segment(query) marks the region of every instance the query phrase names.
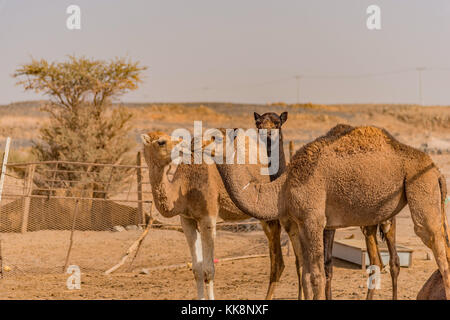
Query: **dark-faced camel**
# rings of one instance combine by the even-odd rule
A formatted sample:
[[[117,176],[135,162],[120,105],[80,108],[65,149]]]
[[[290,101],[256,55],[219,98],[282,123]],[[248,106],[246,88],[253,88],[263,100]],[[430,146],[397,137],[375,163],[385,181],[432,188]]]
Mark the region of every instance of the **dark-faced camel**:
[[[292,245],[296,247],[294,251],[296,262],[296,269],[299,282],[298,293],[298,298],[302,299],[301,274],[301,266],[300,243],[296,226],[288,219],[282,219],[281,223],[279,219],[266,221],[263,225],[263,229],[268,239],[272,239],[269,243],[274,248],[270,248],[271,258],[271,263],[275,265],[271,268],[270,281],[271,285],[266,295],[266,299],[272,299],[275,287],[279,280],[284,269],[284,265],[281,247],[280,234],[281,236],[281,224],[289,236]],[[276,180],[286,169],[286,159],[284,151],[284,144],[282,130],[282,125],[288,120],[288,112],[284,112],[279,115],[273,112],[264,113],[262,116],[255,112],[254,114],[255,124],[258,130],[267,130],[268,139],[266,141],[267,158],[272,160],[272,149],[271,130],[278,130],[278,159],[279,163],[277,171],[269,176],[271,181]]]

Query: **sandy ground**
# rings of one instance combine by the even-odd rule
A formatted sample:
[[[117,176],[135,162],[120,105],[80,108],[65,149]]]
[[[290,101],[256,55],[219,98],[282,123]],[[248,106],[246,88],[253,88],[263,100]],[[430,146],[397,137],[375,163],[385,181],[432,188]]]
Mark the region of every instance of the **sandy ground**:
[[[195,299],[196,294],[192,274],[187,268],[170,271],[155,271],[148,275],[121,273],[106,276],[96,273],[82,273],[81,290],[68,290],[65,283],[67,276],[63,274],[31,275],[21,276],[14,279],[5,279],[1,281],[0,299]],[[268,260],[264,258],[217,264],[216,273],[215,290],[217,299],[263,299],[267,288],[268,270]],[[340,261],[335,261],[335,272],[333,284],[334,299],[364,299],[366,292],[366,275],[359,267]],[[415,299],[420,288],[433,271],[435,267],[434,262],[415,259],[413,268],[402,268],[399,279],[399,299]],[[297,283],[293,257],[286,257],[286,268],[275,294],[275,299],[296,299]],[[376,292],[376,299],[390,299],[391,295],[390,277],[388,273],[382,273],[382,288]]]
[[[70,262],[81,267],[81,290],[68,290],[66,286],[67,274],[62,272],[69,242],[69,231],[40,231],[24,234],[1,234],[3,248],[4,264],[11,271],[5,271],[4,278],[0,280],[0,299],[192,299],[196,296],[192,273],[187,266],[179,269],[151,271],[148,275],[138,273],[143,268],[175,264],[184,264],[190,261],[188,250],[183,234],[177,231],[153,230],[144,242],[140,253],[130,271],[126,267],[107,277],[101,273],[117,263],[128,247],[139,235],[139,231],[109,232],[76,232]],[[294,141],[296,148],[322,134],[338,123],[357,125],[371,124],[386,128],[402,142],[424,149],[445,150],[441,155],[431,155],[446,175],[450,186],[450,154],[447,150],[450,144],[450,108],[438,107],[421,108],[412,106],[309,106],[301,107],[249,106],[225,104],[206,105],[136,106],[132,110],[136,114],[133,133],[137,138],[140,133],[157,129],[169,132],[176,128],[192,128],[193,120],[203,120],[205,127],[239,127],[246,128],[254,126],[253,111],[261,112],[289,110],[289,119],[283,127],[285,142]],[[269,257],[264,257],[237,261],[219,262],[216,266],[215,290],[217,299],[263,299],[268,285],[269,269]],[[435,260],[426,258],[430,252],[414,233],[407,208],[398,215],[398,243],[414,250],[412,267],[402,268],[399,279],[399,299],[414,299],[423,284],[436,268]],[[219,230],[216,245],[216,258],[222,258],[243,255],[268,253],[265,235],[259,231],[238,234]],[[367,275],[360,267],[340,260],[335,260],[333,291],[334,299],[365,299]],[[275,294],[275,299],[297,299],[297,279],[293,255],[287,256],[287,247],[284,247],[286,268]],[[17,146],[29,146],[29,136],[36,136],[39,122],[45,121],[37,111],[29,116],[33,125],[31,130],[18,130],[17,122],[4,119],[0,139],[2,145],[5,136],[16,130],[18,135]],[[389,299],[391,295],[391,283],[389,273],[386,269],[382,274],[381,288],[376,294],[377,299]],[[359,228],[350,228],[337,232],[336,239],[352,238],[363,239]],[[12,114],[21,121],[23,114]],[[19,136],[26,131],[27,135]]]
[[[130,244],[139,236],[139,231],[107,232],[76,232],[74,239],[74,244],[70,264],[79,265],[81,273],[81,290],[68,290],[66,284],[69,275],[62,272],[68,245],[69,231],[45,231],[31,232],[25,235],[9,234],[2,235],[5,264],[11,269],[0,282],[0,299],[194,299],[196,294],[192,273],[188,266],[177,269],[154,270],[147,274],[139,274],[143,268],[185,263],[189,261],[188,249],[182,233],[175,231],[153,229],[146,239],[132,269],[128,272],[128,265],[113,274],[106,276],[101,273],[117,262]],[[269,271],[269,257],[241,260],[219,262],[221,258],[243,255],[267,253],[266,240],[262,232],[256,231],[238,234],[226,231],[219,231],[217,236],[216,257],[220,259],[216,266],[216,298],[221,299],[263,299],[267,288]],[[436,267],[434,260],[427,260],[427,250],[412,232],[412,225],[407,209],[398,216],[398,243],[414,249],[412,268],[402,268],[399,279],[399,299],[414,299],[423,284]],[[367,274],[358,266],[335,258],[333,289],[334,299],[365,299]],[[283,247],[286,267],[275,294],[275,299],[297,299],[297,279],[293,254],[287,255],[287,247]],[[391,283],[388,270],[383,270],[381,288],[376,295],[376,299],[389,299],[391,295]],[[362,235],[358,227],[338,231],[336,239],[352,237],[362,240]]]

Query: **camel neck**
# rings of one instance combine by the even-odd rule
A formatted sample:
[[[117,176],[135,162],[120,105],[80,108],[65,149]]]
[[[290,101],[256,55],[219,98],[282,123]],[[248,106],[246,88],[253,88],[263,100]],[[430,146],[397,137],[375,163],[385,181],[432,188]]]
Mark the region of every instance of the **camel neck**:
[[[153,200],[156,208],[164,217],[172,217],[181,213],[183,199],[180,198],[181,182],[177,174],[171,174],[172,169],[170,165],[164,166],[159,166],[155,164],[151,164],[149,167],[149,175],[152,188]]]
[[[270,181],[274,181],[275,180],[282,175],[283,171],[284,173],[286,169],[286,160],[284,150],[284,144],[282,131],[280,128],[279,133],[279,167],[277,173],[270,175]],[[272,140],[268,139],[267,146],[267,154],[269,159],[271,159],[271,141]]]

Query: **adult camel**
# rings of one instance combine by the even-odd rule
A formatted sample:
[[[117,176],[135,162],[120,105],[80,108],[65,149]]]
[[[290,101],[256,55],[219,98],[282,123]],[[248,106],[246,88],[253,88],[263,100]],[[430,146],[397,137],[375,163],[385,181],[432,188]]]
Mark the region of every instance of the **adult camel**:
[[[323,233],[325,229],[334,229],[352,226],[373,226],[393,218],[408,203],[416,233],[427,247],[431,248],[443,279],[447,299],[450,299],[450,246],[447,222],[444,210],[445,192],[445,181],[430,157],[425,153],[401,143],[384,130],[376,127],[354,127],[350,132],[323,136],[304,146],[296,152],[285,173],[271,183],[258,183],[253,181],[240,165],[216,164],[227,191],[236,206],[244,212],[258,219],[269,220],[286,217],[296,222],[302,249],[303,265],[302,285],[306,299],[325,299],[325,282]]]
[[[393,300],[397,300],[397,281],[400,270],[400,263],[395,244],[396,240],[396,230],[395,217],[378,225],[372,226],[360,227],[364,235],[370,264],[378,266],[380,270],[384,267],[381,257],[377,240],[377,230],[379,229],[382,238],[386,241],[390,256],[389,262],[392,285],[392,294]],[[279,168],[277,172],[269,177],[271,181],[276,180],[286,169],[286,161],[283,147],[284,143],[283,139],[282,126],[286,121],[288,117],[288,112],[284,112],[279,115],[273,112],[268,112],[261,115],[254,112],[255,125],[259,130],[264,129],[270,134],[271,130],[278,130],[279,142]],[[332,300],[332,291],[331,286],[333,271],[333,265],[332,254],[335,231],[334,229],[324,229],[324,255],[326,282],[326,299]],[[300,246],[296,225],[292,223],[289,219],[283,219],[283,225],[284,229],[289,231],[291,242],[298,247]],[[329,135],[335,135],[350,132],[354,127],[345,124],[341,124],[336,126],[326,134]],[[296,256],[296,267],[299,280],[299,292],[298,296],[301,300],[301,257]],[[281,231],[279,219],[271,221],[267,221],[267,224],[276,225],[271,229],[278,233],[278,238]],[[268,158],[271,159],[271,139],[267,139],[267,145],[266,147]],[[375,289],[369,287],[366,298],[369,300],[373,299]],[[278,282],[284,267],[280,272],[272,275],[278,277],[270,283],[274,284]],[[278,246],[279,241],[272,241],[272,244]],[[266,232],[267,237],[273,236],[273,234]],[[283,262],[277,264],[284,266]],[[272,262],[277,261],[272,258]],[[270,252],[276,252],[275,249]]]

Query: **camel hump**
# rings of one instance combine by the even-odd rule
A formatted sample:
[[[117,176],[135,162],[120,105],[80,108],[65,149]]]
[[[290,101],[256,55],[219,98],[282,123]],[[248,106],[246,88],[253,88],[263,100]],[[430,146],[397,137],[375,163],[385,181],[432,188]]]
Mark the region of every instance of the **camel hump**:
[[[313,164],[317,162],[322,152],[326,149],[330,149],[337,154],[352,154],[364,152],[371,150],[381,149],[386,145],[386,141],[391,139],[389,135],[383,130],[375,127],[354,127],[343,124],[338,124],[330,130],[326,134],[307,144],[297,151],[292,160],[292,167],[304,167]]]
[[[360,127],[354,127],[343,124],[339,124],[334,127],[325,135],[317,139],[306,145],[297,152],[299,155],[307,155],[309,161],[313,161],[324,149],[330,149],[337,154],[355,154],[370,151],[383,150],[390,143],[398,144],[398,142],[384,130],[379,128],[370,126]]]
[[[345,134],[349,132],[353,129],[355,128],[355,127],[345,124],[338,124],[327,132],[326,135],[327,136],[333,136],[338,135]]]
[[[364,153],[374,151],[385,151],[390,150],[409,159],[415,159],[420,162],[426,163],[427,165],[432,162],[430,157],[425,153],[419,150],[404,144],[400,142],[387,131],[384,129],[372,126],[352,127],[344,125],[339,128],[335,127],[330,131],[338,132],[342,132],[334,137],[330,135],[328,140],[333,144],[332,149],[337,154],[353,154]]]

